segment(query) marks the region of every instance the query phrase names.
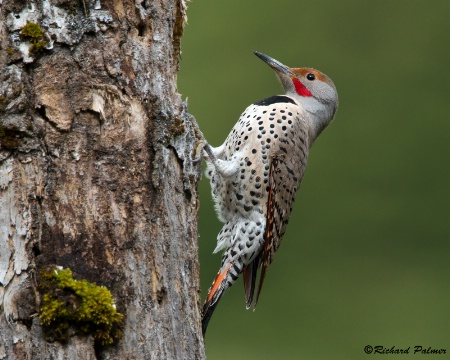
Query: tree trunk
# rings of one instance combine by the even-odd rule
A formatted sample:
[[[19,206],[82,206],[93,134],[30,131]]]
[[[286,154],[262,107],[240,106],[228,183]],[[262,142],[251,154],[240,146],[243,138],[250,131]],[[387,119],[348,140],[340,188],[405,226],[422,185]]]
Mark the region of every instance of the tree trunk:
[[[197,184],[202,166],[189,160],[195,156],[199,135],[195,121],[188,113],[177,92],[176,75],[179,63],[180,45],[186,10],[184,0],[35,0],[0,0],[0,331],[0,359],[204,359],[203,341],[200,325],[200,291],[197,246]],[[43,296],[38,280],[41,270],[50,266],[70,268],[76,278],[106,286],[114,296],[118,311],[124,314],[123,338],[111,346],[100,346],[90,335],[74,335],[66,342],[46,340],[38,315]]]

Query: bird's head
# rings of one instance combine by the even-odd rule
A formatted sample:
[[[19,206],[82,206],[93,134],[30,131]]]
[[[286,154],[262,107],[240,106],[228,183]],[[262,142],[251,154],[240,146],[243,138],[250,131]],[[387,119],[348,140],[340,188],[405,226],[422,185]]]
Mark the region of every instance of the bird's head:
[[[322,124],[326,126],[333,118],[338,106],[338,97],[336,88],[333,82],[328,76],[317,70],[310,68],[290,68],[276,60],[264,54],[254,51],[255,55],[257,56],[270,66],[276,73],[282,84],[287,96],[289,96],[299,101],[307,112],[315,114],[319,117],[328,120],[327,124]]]

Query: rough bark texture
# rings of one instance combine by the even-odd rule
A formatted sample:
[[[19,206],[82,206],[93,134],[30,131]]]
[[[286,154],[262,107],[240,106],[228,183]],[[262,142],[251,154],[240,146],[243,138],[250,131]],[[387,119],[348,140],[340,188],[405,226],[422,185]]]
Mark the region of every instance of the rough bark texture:
[[[194,119],[188,114],[176,88],[180,43],[185,17],[184,0],[35,0],[0,0],[0,330],[0,359],[204,359],[199,308],[199,268],[197,252],[197,184],[200,174],[200,164],[191,162],[190,157],[195,153],[198,135]],[[77,278],[105,285],[115,296],[118,310],[125,315],[124,336],[117,344],[106,347],[95,345],[91,336],[74,336],[66,343],[45,341],[38,316],[42,296],[36,282],[40,269],[49,265],[69,267]],[[39,25],[43,32],[41,39],[23,35],[27,22]]]

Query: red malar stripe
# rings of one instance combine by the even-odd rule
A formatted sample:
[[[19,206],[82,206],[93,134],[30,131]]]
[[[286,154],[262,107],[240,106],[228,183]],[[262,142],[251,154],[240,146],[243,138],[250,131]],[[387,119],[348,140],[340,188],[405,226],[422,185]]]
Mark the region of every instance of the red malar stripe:
[[[301,82],[298,78],[293,78],[293,83],[295,87],[295,89],[298,95],[306,97],[311,97],[312,95],[309,91]]]

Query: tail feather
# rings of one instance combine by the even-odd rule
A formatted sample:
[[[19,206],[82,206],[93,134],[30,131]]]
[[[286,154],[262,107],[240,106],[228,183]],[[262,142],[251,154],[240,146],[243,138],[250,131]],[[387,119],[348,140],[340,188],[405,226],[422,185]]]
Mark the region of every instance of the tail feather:
[[[243,274],[245,295],[246,295],[246,307],[248,310],[251,306],[253,299],[255,288],[255,284],[257,276],[258,267],[259,267],[260,256],[258,255],[251,263],[244,268]]]
[[[264,281],[267,271],[268,267],[269,266],[265,264],[267,263],[263,263],[262,268],[260,275],[259,283],[257,291],[256,298],[254,304],[254,309],[255,311],[259,298],[260,294]]]
[[[202,332],[204,338],[205,336],[207,328],[207,327],[214,311],[217,305],[218,305],[219,299],[218,298],[216,302],[206,301],[203,307],[202,318]]]
[[[258,288],[256,292],[256,297],[254,305],[254,309],[256,309],[256,306],[258,302],[260,294],[268,268],[272,260],[271,253],[272,249],[272,245],[270,241],[266,241],[262,250],[259,256],[260,261],[257,265],[261,264],[261,270]],[[270,238],[270,233],[271,231],[266,229],[266,237]]]
[[[229,264],[223,271],[219,271],[213,283],[208,292],[208,294],[202,310],[202,331],[204,337],[205,335],[208,324],[217,305],[219,301],[229,286],[227,280],[227,276],[232,265],[233,264]]]

